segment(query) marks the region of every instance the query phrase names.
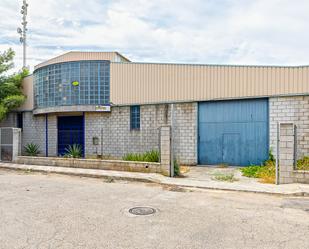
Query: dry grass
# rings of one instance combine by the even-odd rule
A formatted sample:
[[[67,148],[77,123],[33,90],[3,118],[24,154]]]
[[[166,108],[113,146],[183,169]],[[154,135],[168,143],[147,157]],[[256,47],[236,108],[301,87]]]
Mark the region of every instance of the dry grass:
[[[309,156],[305,156],[305,157],[297,161],[297,165],[296,169],[299,170],[309,170]]]

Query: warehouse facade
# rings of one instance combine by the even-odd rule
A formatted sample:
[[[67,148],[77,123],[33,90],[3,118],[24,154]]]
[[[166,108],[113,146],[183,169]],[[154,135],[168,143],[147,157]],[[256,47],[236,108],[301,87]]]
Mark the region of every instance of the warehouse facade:
[[[85,157],[119,158],[130,152],[137,153],[159,148],[159,127],[173,123],[173,139],[174,155],[181,163],[191,165],[199,164],[204,165],[226,163],[230,165],[243,165],[258,164],[267,159],[270,147],[275,151],[276,141],[276,126],[278,122],[294,122],[298,128],[298,149],[299,157],[309,154],[309,67],[243,66],[134,63],[116,52],[70,52],[37,65],[32,75],[24,79],[23,86],[27,100],[23,106],[8,116],[1,126],[22,126],[22,145],[32,142],[40,146],[42,154],[48,156],[63,155],[68,144],[78,143],[82,146]]]

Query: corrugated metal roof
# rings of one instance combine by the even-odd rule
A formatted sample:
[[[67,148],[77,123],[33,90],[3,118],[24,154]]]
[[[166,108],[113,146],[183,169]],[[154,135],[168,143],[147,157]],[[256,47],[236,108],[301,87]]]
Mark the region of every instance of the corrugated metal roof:
[[[60,63],[70,61],[93,60],[111,60],[111,102],[116,105],[123,105],[178,102],[203,101],[225,99],[250,98],[272,96],[295,95],[309,95],[309,66],[260,66],[238,65],[184,64],[152,63],[133,63],[117,52],[69,52],[42,63],[36,66],[35,69],[51,64]]]
[[[108,60],[112,62],[131,62],[125,57],[117,52],[88,52],[73,51],[66,53],[43,62],[37,65],[36,65],[34,69],[36,70],[39,68],[49,65],[59,63],[72,61],[91,60]]]

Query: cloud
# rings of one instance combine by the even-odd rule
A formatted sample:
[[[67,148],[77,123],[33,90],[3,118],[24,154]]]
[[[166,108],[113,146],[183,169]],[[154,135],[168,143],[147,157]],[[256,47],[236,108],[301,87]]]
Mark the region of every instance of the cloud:
[[[309,2],[305,0],[298,0],[296,5],[293,1],[283,0],[172,0],[168,1],[162,0],[151,1],[147,0],[68,0],[64,1],[60,0],[29,0],[29,8],[28,63],[31,67],[45,60],[70,50],[95,51],[118,51],[135,61],[195,63],[230,64],[272,64],[289,65],[308,64],[309,52],[309,35],[307,31]],[[19,11],[22,1],[0,0],[0,13],[6,18],[1,18],[0,25],[0,50],[10,47],[17,51],[16,62],[17,67],[21,67],[22,53],[21,46],[18,42],[18,36],[16,29],[20,22],[21,17]]]

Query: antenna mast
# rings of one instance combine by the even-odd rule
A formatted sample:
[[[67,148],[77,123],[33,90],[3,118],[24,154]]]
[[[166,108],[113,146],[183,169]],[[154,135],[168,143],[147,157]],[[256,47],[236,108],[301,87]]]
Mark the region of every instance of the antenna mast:
[[[23,4],[21,8],[22,20],[22,28],[19,27],[17,30],[17,31],[20,35],[20,41],[23,45],[23,69],[25,69],[27,68],[26,63],[26,47],[27,43],[26,42],[27,24],[26,18],[27,16],[27,11],[28,5],[26,1],[27,0],[23,0]]]

